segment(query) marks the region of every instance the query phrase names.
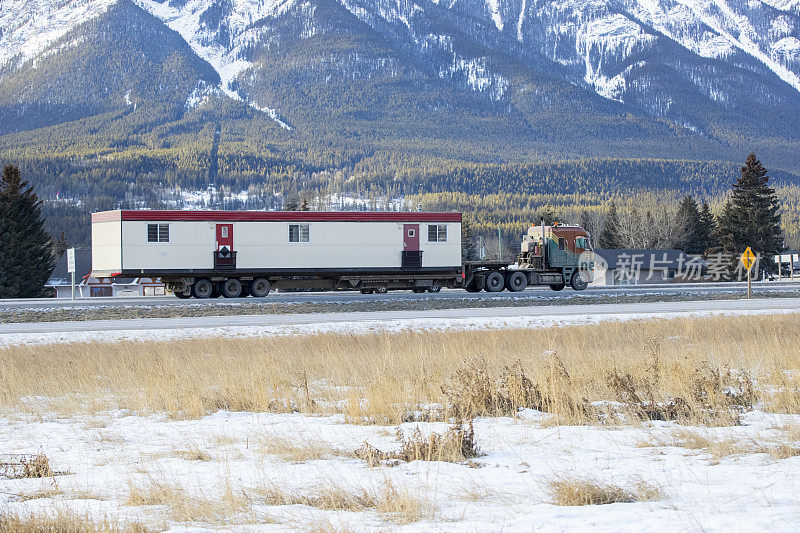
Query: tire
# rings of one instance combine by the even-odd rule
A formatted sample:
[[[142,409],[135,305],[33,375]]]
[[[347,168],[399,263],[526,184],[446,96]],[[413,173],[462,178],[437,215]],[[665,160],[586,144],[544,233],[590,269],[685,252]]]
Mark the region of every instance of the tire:
[[[380,286],[375,289],[375,293],[380,294],[385,294],[389,292],[388,286]]]
[[[249,293],[255,297],[266,297],[269,293],[271,289],[271,285],[268,279],[262,278],[256,278],[250,282],[249,287]]]
[[[191,298],[192,294],[190,290],[189,292],[173,292],[173,293],[177,298],[182,299],[187,299]]]
[[[434,284],[426,290],[430,293],[439,293],[442,287],[438,283],[434,283]]]
[[[374,293],[374,289],[360,289],[361,294],[372,294]]]
[[[242,287],[241,283],[238,279],[234,278],[230,278],[225,280],[222,284],[220,288],[220,293],[227,298],[239,298],[242,294]]]
[[[196,298],[201,299],[205,299],[209,298],[213,295],[214,291],[214,286],[209,280],[205,279],[198,279],[192,286],[192,295]]]
[[[549,285],[552,290],[555,291],[560,291],[564,289],[565,288],[565,284],[563,283],[559,283],[561,284],[553,284]]]
[[[426,292],[426,288],[416,287],[414,288],[412,288],[412,293],[414,293],[418,294]]]
[[[486,292],[498,292],[502,291],[505,287],[505,281],[503,275],[498,271],[492,271],[486,276],[485,287]]]
[[[528,279],[525,273],[520,271],[516,271],[511,273],[506,280],[506,286],[509,291],[514,292],[519,292],[523,290],[527,287],[528,283]]]
[[[581,271],[577,271],[573,274],[570,286],[576,291],[580,291],[584,290],[588,287],[588,283],[585,278]]]

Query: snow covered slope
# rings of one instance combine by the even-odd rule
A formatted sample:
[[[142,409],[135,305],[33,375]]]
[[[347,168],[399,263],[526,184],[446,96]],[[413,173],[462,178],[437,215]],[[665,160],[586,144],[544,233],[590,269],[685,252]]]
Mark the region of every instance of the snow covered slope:
[[[110,5],[118,0],[4,0],[0,5],[0,68],[13,60],[22,62],[33,58],[76,26],[105,12]]]
[[[779,118],[758,134],[800,141],[796,125],[800,118],[800,0],[50,0],[4,0],[0,21],[0,86],[5,73],[39,56],[58,54],[68,31],[103,13],[114,3],[137,4],[180,35],[195,54],[212,65],[221,79],[219,90],[276,118],[286,129],[304,118],[290,113],[300,97],[288,87],[313,86],[315,91],[302,93],[307,107],[340,105],[348,83],[357,93],[367,79],[415,85],[417,102],[443,87],[469,92],[510,116],[519,116],[534,128],[543,120],[541,113],[576,121],[580,115],[629,114],[662,117],[685,133],[696,133],[731,143],[756,124]],[[382,109],[377,92],[373,109],[358,111],[374,123]],[[604,107],[591,98],[594,94],[619,107]],[[363,94],[349,95],[344,100],[365,102]],[[581,113],[570,112],[580,99]],[[585,94],[572,93],[570,87],[580,88]],[[448,106],[438,101],[437,110]]]

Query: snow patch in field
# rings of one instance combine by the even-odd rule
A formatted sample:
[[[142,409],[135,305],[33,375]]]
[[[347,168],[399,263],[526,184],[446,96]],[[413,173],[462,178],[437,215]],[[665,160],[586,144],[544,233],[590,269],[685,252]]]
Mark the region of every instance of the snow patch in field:
[[[601,322],[721,316],[761,315],[794,313],[794,310],[765,310],[761,311],[741,310],[723,311],[670,312],[658,313],[600,314],[573,315],[454,318],[394,319],[319,322],[306,324],[286,325],[203,327],[126,330],[113,328],[113,323],[109,323],[108,330],[92,331],[21,333],[0,333],[0,346],[53,344],[91,342],[151,342],[195,338],[248,338],[327,334],[362,335],[388,333],[469,331],[515,329],[530,329],[597,324]],[[126,320],[119,320],[120,325]],[[170,319],[160,319],[166,322]]]
[[[5,511],[22,515],[65,507],[112,520],[163,520],[167,507],[124,505],[132,486],[165,483],[212,500],[223,498],[226,489],[238,495],[254,495],[256,489],[273,487],[294,495],[319,495],[321,488],[335,486],[354,493],[364,490],[378,492],[388,483],[436,509],[403,527],[403,531],[645,531],[652,532],[699,529],[706,531],[794,531],[798,519],[797,492],[800,485],[800,457],[772,461],[765,453],[734,454],[715,459],[707,452],[673,445],[675,432],[689,430],[717,441],[776,446],[776,441],[796,446],[776,428],[800,422],[800,416],[752,412],[744,415],[742,427],[695,428],[660,422],[618,427],[566,426],[549,427],[539,422],[550,415],[528,410],[517,421],[509,417],[479,418],[474,421],[475,440],[483,455],[468,462],[415,461],[390,468],[375,468],[347,456],[366,442],[384,451],[396,450],[395,426],[346,424],[343,416],[220,411],[196,420],[176,420],[116,411],[65,418],[17,415],[0,417],[0,440],[4,453],[44,453],[53,468],[70,474],[40,480],[0,478],[0,501]],[[240,525],[233,520],[222,529],[261,530],[305,530],[323,524],[354,531],[385,530],[387,518],[369,510],[343,512],[298,505],[256,505],[252,508],[260,525]],[[641,482],[660,488],[664,494],[654,501],[568,507],[553,505],[548,483],[558,479],[591,480],[630,488]],[[306,450],[309,445],[332,451],[296,461],[271,445],[288,442]],[[418,428],[424,435],[446,432],[448,425],[436,422],[411,422],[398,426],[406,434]],[[201,522],[182,524],[170,522],[164,525],[174,531],[220,529]],[[191,449],[206,453],[208,460],[193,460],[184,453]],[[43,494],[33,500],[16,497],[41,489]],[[54,486],[64,493],[47,494]]]

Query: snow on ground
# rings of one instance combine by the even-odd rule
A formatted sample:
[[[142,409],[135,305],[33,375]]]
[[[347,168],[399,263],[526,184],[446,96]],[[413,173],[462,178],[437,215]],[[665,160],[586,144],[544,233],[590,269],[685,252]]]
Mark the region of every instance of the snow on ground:
[[[768,309],[760,311],[741,310],[649,313],[567,315],[457,318],[394,319],[339,321],[323,321],[305,324],[250,326],[237,326],[147,329],[125,329],[125,324],[137,321],[118,320],[119,329],[114,329],[112,321],[97,321],[105,327],[100,331],[80,331],[17,333],[0,333],[0,348],[5,346],[89,342],[150,341],[160,341],[191,338],[250,337],[270,337],[329,333],[357,335],[378,333],[419,332],[431,332],[536,328],[593,324],[608,321],[615,321],[716,316],[756,315],[792,313],[797,311]],[[167,324],[170,319],[157,319]]]
[[[0,418],[0,448],[9,453],[45,453],[53,468],[70,472],[53,478],[9,480],[0,477],[0,500],[4,509],[21,514],[67,508],[113,519],[121,516],[145,522],[161,515],[165,526],[184,532],[184,526],[171,521],[165,507],[125,505],[131,487],[159,483],[178,486],[191,496],[217,499],[225,488],[243,496],[271,486],[294,495],[315,495],[328,485],[351,491],[378,490],[387,483],[408,491],[434,509],[417,521],[401,527],[374,511],[326,511],[307,505],[262,505],[254,495],[252,501],[257,520],[273,522],[249,526],[251,530],[306,529],[317,523],[359,531],[399,527],[406,531],[497,531],[506,530],[583,531],[795,531],[800,519],[800,457],[777,459],[765,453],[738,453],[713,458],[708,451],[676,447],[669,437],[680,428],[672,423],[653,423],[638,427],[550,427],[540,422],[547,416],[530,410],[520,418],[487,418],[475,420],[476,441],[483,456],[464,463],[418,461],[371,468],[350,454],[366,441],[386,451],[397,448],[393,427],[347,425],[342,417],[293,414],[219,412],[198,420],[178,421],[155,417],[139,417],[120,412],[65,419]],[[571,507],[552,505],[548,483],[556,479],[587,479],[628,487],[643,482],[659,488],[664,495],[654,501]],[[704,435],[746,443],[786,438],[779,427],[800,422],[800,417],[752,412],[745,416],[743,426],[696,430]],[[286,451],[286,438],[302,447],[304,442],[332,450],[319,457],[302,457]],[[402,429],[443,432],[447,427],[443,423],[408,423]],[[192,460],[189,450],[206,453],[205,460]],[[224,524],[242,531],[233,517]],[[26,495],[42,490],[41,498],[27,499]]]

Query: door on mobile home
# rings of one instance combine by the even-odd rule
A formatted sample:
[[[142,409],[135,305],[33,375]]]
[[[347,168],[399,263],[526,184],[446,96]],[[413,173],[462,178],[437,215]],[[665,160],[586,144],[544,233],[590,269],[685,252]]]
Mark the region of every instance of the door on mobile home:
[[[234,249],[234,225],[229,222],[224,224],[216,224],[216,249],[214,253],[214,269],[236,269],[236,253]]]
[[[403,224],[403,246],[401,268],[420,268],[422,265],[422,253],[420,250],[419,224]]]

